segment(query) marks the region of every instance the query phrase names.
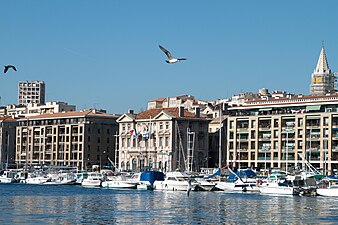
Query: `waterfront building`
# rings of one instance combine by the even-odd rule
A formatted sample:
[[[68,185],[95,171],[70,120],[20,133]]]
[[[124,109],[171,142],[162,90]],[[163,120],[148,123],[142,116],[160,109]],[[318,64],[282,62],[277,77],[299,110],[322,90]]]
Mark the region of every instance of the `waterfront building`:
[[[26,105],[30,103],[45,104],[45,85],[44,81],[20,81],[18,84],[18,104],[21,105]]]
[[[0,170],[13,165],[15,161],[15,139],[16,141],[15,130],[16,124],[17,122],[15,118],[8,116],[1,116],[0,119]]]
[[[273,98],[269,99],[262,99],[247,101],[245,105],[238,106],[234,106],[228,109],[227,138],[227,162],[235,165],[241,168],[247,167],[262,168],[280,168],[289,169],[292,167],[301,166],[305,168],[305,162],[309,161],[314,167],[323,169],[324,172],[331,171],[338,168],[338,94],[331,95],[303,96],[303,95]]]
[[[148,101],[148,109],[161,108],[179,107],[183,104],[188,100],[194,100],[194,96],[188,95],[183,95],[179,96],[164,98],[159,98],[152,100]]]
[[[335,91],[335,77],[334,73],[332,73],[329,67],[325,52],[324,47],[322,47],[316,68],[312,74],[312,76],[310,88],[310,95],[324,95],[330,93],[334,93]]]
[[[174,108],[154,108],[135,114],[131,110],[127,113],[123,114],[117,121],[119,124],[119,168],[122,170],[131,170],[136,171],[142,169],[146,166],[160,169],[164,171],[170,171],[178,169],[188,171],[198,171],[199,169],[207,166],[208,156],[208,120],[201,116],[200,112],[200,108],[196,108],[194,113],[192,113],[182,107],[176,107]]]
[[[76,106],[74,105],[69,105],[68,103],[62,102],[48,102],[45,104],[30,103],[24,106],[22,105],[8,105],[5,107],[3,111],[0,111],[0,115],[5,115],[18,117],[35,116],[33,115],[48,114],[62,112],[76,111]]]
[[[63,112],[67,112],[76,111],[76,106],[74,105],[69,105],[68,103],[64,102],[57,102],[53,101],[55,102],[48,102],[45,104],[41,104],[31,103],[27,105],[27,109],[26,112],[27,116],[31,116],[43,114],[49,114]]]
[[[109,158],[114,160],[115,148],[115,139],[114,135],[117,133],[118,127],[116,120],[119,116],[104,113],[94,110],[83,110],[85,111],[63,112],[51,114],[44,114],[23,118],[18,120],[18,125],[16,129],[16,152],[15,161],[19,166],[28,165],[40,165],[44,164],[51,165],[58,165],[75,166],[81,169],[92,168],[95,164],[98,168],[104,165],[109,165]]]
[[[227,117],[222,115],[221,117],[216,117],[212,119],[209,123],[209,149],[208,168],[214,168],[219,167],[219,166],[221,162],[221,167],[225,166],[226,164],[226,139]]]

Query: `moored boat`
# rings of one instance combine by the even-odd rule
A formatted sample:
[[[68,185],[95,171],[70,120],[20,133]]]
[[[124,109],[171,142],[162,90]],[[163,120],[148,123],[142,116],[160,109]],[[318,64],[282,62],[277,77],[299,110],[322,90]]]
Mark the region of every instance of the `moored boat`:
[[[253,170],[249,169],[244,170],[234,173],[229,167],[229,170],[231,173],[225,181],[217,181],[216,184],[216,188],[221,190],[236,191],[241,191],[245,192],[248,191],[257,192],[259,191],[256,184],[256,174]]]
[[[81,184],[82,186],[91,187],[100,187],[103,180],[104,179],[102,174],[97,172],[89,172],[88,175],[88,177],[84,179],[83,180]]]
[[[6,170],[2,172],[0,176],[0,183],[12,183],[16,182],[16,179],[15,178],[17,173],[13,171],[7,170]]]
[[[297,179],[296,177],[292,177],[288,179],[286,178],[286,174],[282,173],[278,172],[280,173],[274,173],[270,175],[269,176],[264,182],[257,182],[259,183],[258,188],[261,193],[267,194],[288,195],[297,195],[301,192],[299,186],[294,185],[294,184]]]
[[[318,195],[330,197],[338,197],[338,178],[336,177],[331,176],[324,178],[322,182],[320,187],[318,188],[317,188],[316,192]]]
[[[194,191],[196,187],[198,184],[198,182],[192,178],[191,178],[185,173],[177,171],[173,172],[169,172],[165,174],[165,177],[163,181],[157,180],[155,180],[153,185],[155,190],[161,190],[180,191],[186,191],[190,189]],[[189,185],[189,181],[190,179],[191,183]]]

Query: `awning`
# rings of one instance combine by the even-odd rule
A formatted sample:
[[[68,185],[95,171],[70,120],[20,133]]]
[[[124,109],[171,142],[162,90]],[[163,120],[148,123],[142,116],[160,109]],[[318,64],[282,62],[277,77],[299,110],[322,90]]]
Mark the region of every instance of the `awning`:
[[[311,106],[306,106],[306,111],[317,111],[321,109],[321,105],[309,105]]]
[[[259,109],[259,111],[271,111],[273,109],[271,108],[263,108]]]

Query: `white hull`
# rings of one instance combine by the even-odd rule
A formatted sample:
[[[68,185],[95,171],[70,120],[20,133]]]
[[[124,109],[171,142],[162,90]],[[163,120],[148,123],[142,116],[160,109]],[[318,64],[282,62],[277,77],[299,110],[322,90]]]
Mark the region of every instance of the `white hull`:
[[[16,181],[12,178],[0,177],[0,183],[12,183]]]
[[[259,190],[255,183],[249,183],[225,182],[217,182],[216,187],[217,188],[226,191],[243,191],[258,192]]]
[[[187,191],[188,189],[188,182],[181,181],[184,183],[179,182],[175,182],[159,181],[155,181],[154,184],[154,189],[157,190],[177,191]],[[194,190],[196,186],[195,184],[192,188],[192,190]]]
[[[105,181],[103,182],[102,183],[102,187],[107,188],[127,188],[132,189],[136,188],[137,184],[135,183],[130,182],[126,181]]]
[[[22,181],[27,184],[42,184],[48,181],[50,179],[46,177],[34,177],[32,178],[27,178],[26,180]]]
[[[286,195],[293,195],[294,192],[292,187],[259,187],[259,191],[264,194],[269,194]]]
[[[198,182],[195,180],[189,178],[187,174],[180,172],[168,172],[165,177],[165,181],[155,181],[153,185],[155,190],[159,190],[176,191],[183,191],[192,190],[194,191]],[[190,179],[190,183],[189,182]]]
[[[263,185],[258,187],[258,188],[261,193],[268,194],[288,195],[293,195],[294,193],[294,188],[292,187],[286,187],[278,186],[278,184],[268,184],[270,185],[263,184]]]
[[[316,191],[318,195],[330,197],[338,197],[338,188],[318,188]]]
[[[100,187],[101,185],[101,180],[90,180],[84,179],[82,182],[82,186],[93,187]]]

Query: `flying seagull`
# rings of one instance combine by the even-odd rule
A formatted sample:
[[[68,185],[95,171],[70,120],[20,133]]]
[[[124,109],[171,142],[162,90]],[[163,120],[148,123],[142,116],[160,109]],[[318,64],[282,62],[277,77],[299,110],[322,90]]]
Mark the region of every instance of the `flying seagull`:
[[[159,46],[159,47],[167,56],[169,60],[166,60],[166,62],[172,64],[170,63],[175,63],[180,61],[182,60],[186,60],[186,58],[174,58],[169,51],[160,45]]]
[[[4,66],[4,73],[6,73],[10,68],[14,70],[15,71],[17,71],[15,66],[11,65],[8,65]]]

